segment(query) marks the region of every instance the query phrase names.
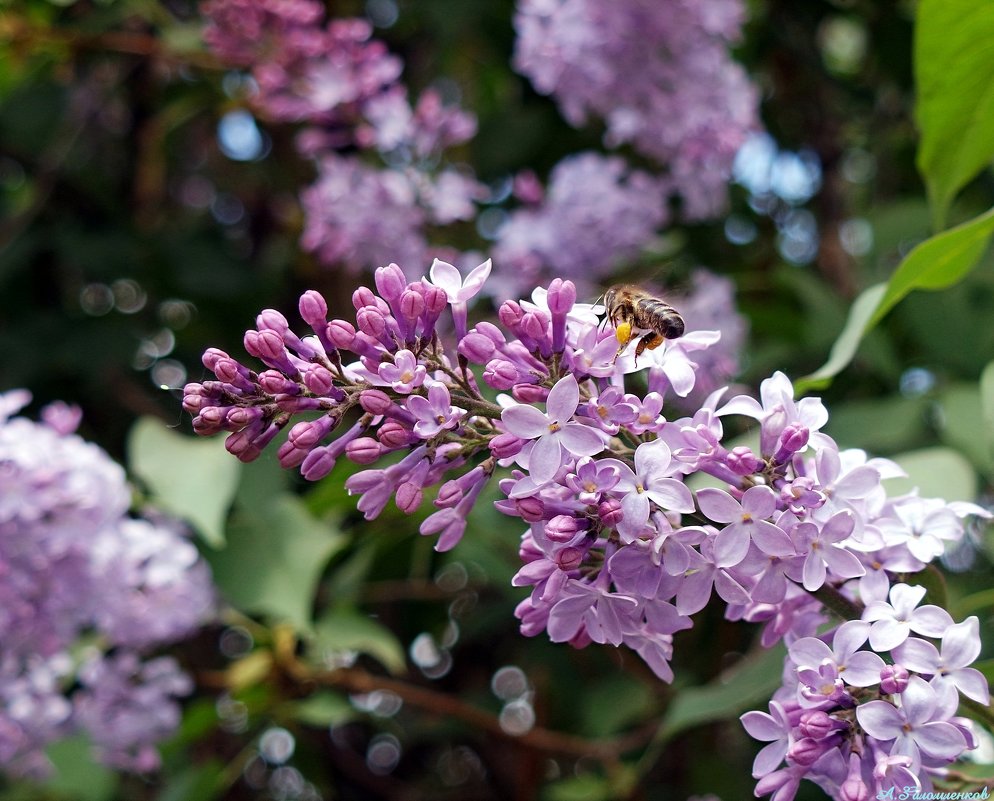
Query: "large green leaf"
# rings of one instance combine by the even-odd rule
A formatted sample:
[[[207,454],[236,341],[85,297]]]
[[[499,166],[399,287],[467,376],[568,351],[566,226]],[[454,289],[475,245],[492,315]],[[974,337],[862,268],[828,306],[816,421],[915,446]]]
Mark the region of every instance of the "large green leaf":
[[[914,48],[914,65],[917,88],[916,118],[921,135],[917,164],[926,182],[936,230],[943,228],[949,206],[956,193],[994,159],[994,5],[988,0],[922,0],[918,3]]]
[[[970,462],[956,450],[943,447],[935,447],[915,451],[892,457],[909,475],[905,478],[886,479],[886,485],[889,496],[907,493],[917,489],[922,497],[938,497],[950,501],[972,501],[976,499],[977,487],[977,477]]]
[[[987,455],[994,463],[994,361],[986,366],[981,375],[980,382],[981,411],[984,434],[983,439]]]
[[[394,634],[387,628],[372,618],[349,607],[332,608],[324,613],[317,622],[314,648],[322,662],[335,653],[352,652],[364,653],[374,657],[393,673],[401,673],[406,667],[404,649]]]
[[[224,545],[224,522],[238,485],[241,464],[225,450],[222,439],[205,439],[189,437],[176,433],[156,418],[142,417],[131,430],[127,444],[129,469],[146,485],[154,501],[165,510],[190,522],[208,544],[216,548]]]
[[[665,715],[659,737],[668,739],[686,728],[718,720],[729,719],[751,708],[764,707],[773,691],[780,685],[785,654],[782,644],[769,649],[760,649],[747,656],[731,669],[706,686],[683,689],[676,695]]]
[[[957,382],[948,386],[938,395],[939,423],[939,434],[944,443],[954,448],[970,459],[978,470],[994,476],[994,463],[988,441],[983,434],[984,428],[981,389],[977,384]]]
[[[318,581],[330,557],[344,544],[345,538],[329,523],[314,518],[297,496],[285,493],[272,497],[266,505],[248,511],[238,506],[227,529],[228,543],[225,549],[207,554],[218,587],[229,602],[244,612],[264,614],[274,621],[289,622],[298,632],[307,633],[312,630],[312,608]]]
[[[54,773],[45,780],[45,786],[62,797],[76,799],[83,801],[107,801],[114,797],[118,781],[117,777],[113,771],[97,762],[94,758],[90,741],[86,736],[78,735],[53,742],[46,747],[46,753],[54,767]]]
[[[845,327],[833,346],[829,360],[813,373],[798,380],[794,387],[800,392],[823,387],[836,375],[849,364],[866,334],[901,300],[914,289],[937,290],[947,288],[961,280],[973,267],[984,253],[994,230],[994,207],[983,214],[949,230],[932,237],[916,246],[900,264],[886,285],[874,285],[865,290],[855,301]],[[922,322],[937,328],[941,321],[927,320]]]

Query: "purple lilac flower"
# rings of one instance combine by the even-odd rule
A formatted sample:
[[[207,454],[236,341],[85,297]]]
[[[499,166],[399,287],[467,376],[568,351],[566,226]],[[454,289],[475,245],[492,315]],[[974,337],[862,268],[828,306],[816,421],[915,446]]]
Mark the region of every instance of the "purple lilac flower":
[[[518,35],[513,62],[517,70],[529,77],[539,92],[554,95],[566,119],[574,125],[582,125],[591,114],[602,118],[607,126],[606,141],[609,146],[631,143],[635,149],[668,167],[667,183],[682,198],[684,214],[693,220],[712,216],[723,209],[733,157],[749,132],[758,128],[758,94],[741,67],[729,59],[728,46],[739,38],[745,15],[741,2],[701,3],[681,1],[624,0],[607,5],[591,0],[519,0],[515,23]]]
[[[84,697],[92,688],[71,654],[83,639],[99,634],[100,649],[126,649],[137,671],[152,670],[137,651],[170,643],[191,633],[212,614],[213,598],[209,570],[179,526],[172,521],[132,519],[126,516],[131,494],[122,469],[99,448],[71,433],[80,414],[64,404],[42,411],[43,424],[13,414],[31,399],[28,393],[12,392],[0,397],[0,607],[0,769],[19,774],[41,775],[49,768],[43,750],[49,742],[98,723],[80,712]],[[179,713],[160,695],[167,718],[158,718],[148,709],[126,720],[111,715],[101,718],[95,738],[101,759],[128,769],[146,770],[158,763],[154,743],[171,733]],[[139,704],[140,689],[119,688],[117,699],[121,705]],[[97,660],[105,658],[104,651],[91,646]],[[110,742],[122,743],[120,750],[109,746]],[[174,669],[176,680],[188,681]]]
[[[775,701],[783,715],[745,719],[758,737],[774,744],[756,765],[757,793],[789,801],[803,779],[816,783],[835,799],[861,798],[900,780],[931,787],[931,775],[976,743],[966,723],[954,716],[957,694],[987,698],[971,664],[979,652],[973,622],[957,628],[942,609],[918,606],[925,590],[895,583],[899,575],[922,568],[940,546],[961,536],[964,515],[989,516],[984,509],[911,496],[889,498],[882,480],[899,472],[894,464],[839,445],[820,431],[829,416],[818,398],[795,399],[791,381],[779,372],[762,383],[759,401],[742,394],[723,404],[719,387],[685,418],[668,415],[669,403],[691,392],[717,334],[699,331],[696,341],[667,343],[638,366],[648,380],[636,389],[628,354],[617,359],[614,331],[588,305],[577,303],[573,282],[556,279],[526,299],[504,301],[495,321],[469,322],[469,301],[484,290],[488,261],[464,279],[456,268],[436,261],[429,278],[409,282],[395,264],[376,270],[376,292],[363,286],[354,293],[355,321],[327,318],[327,304],[314,292],[304,293],[300,309],[314,336],[298,337],[276,313],[264,312],[244,342],[269,369],[257,373],[214,349],[203,358],[218,380],[187,386],[184,401],[199,434],[228,433],[229,450],[242,459],[253,459],[285,427],[290,435],[279,448],[281,462],[315,480],[341,455],[367,467],[345,482],[367,519],[377,516],[390,501],[412,513],[436,485],[435,510],[420,528],[445,551],[467,536],[466,516],[498,466],[505,469],[497,510],[522,522],[521,566],[511,584],[530,590],[515,610],[523,633],[583,647],[593,643],[633,650],[664,681],[674,680],[671,662],[681,632],[716,595],[730,619],[761,623],[764,647],[783,639],[790,654]],[[761,451],[726,446],[723,419],[740,414],[760,422]],[[895,714],[914,732],[902,754],[891,754]],[[861,617],[831,630],[829,610],[844,608]],[[944,638],[941,652],[908,639],[911,633]],[[687,482],[704,474],[721,486],[691,490]],[[927,517],[941,531],[923,552]],[[885,664],[881,654],[891,649],[909,664]],[[868,709],[871,729],[860,729],[857,710]],[[384,469],[372,465],[388,453],[397,457]],[[496,402],[481,391],[480,380],[497,393]],[[307,412],[308,421],[290,426],[296,415]],[[909,742],[925,756],[913,758]]]

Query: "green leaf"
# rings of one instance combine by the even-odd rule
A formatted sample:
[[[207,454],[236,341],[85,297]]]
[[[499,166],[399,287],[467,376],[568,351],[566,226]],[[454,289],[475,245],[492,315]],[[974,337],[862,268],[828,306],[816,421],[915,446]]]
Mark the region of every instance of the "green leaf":
[[[936,235],[916,246],[900,264],[888,282],[886,291],[866,326],[864,333],[877,324],[902,298],[915,289],[934,290],[944,289],[956,283],[964,277],[982,256],[994,231],[994,208],[960,225]]]
[[[904,397],[894,395],[880,399],[855,401],[833,405],[830,418],[824,431],[843,447],[859,447],[875,453],[890,453],[908,449],[919,444],[927,432],[925,413],[930,401],[923,397]]]
[[[772,692],[780,685],[785,654],[782,644],[770,649],[758,649],[706,686],[684,689],[675,695],[673,702],[665,714],[659,736],[665,740],[685,729],[704,723],[731,718],[748,709],[758,706],[764,707]]]
[[[117,784],[117,778],[113,771],[95,761],[89,739],[80,735],[70,737],[51,743],[45,750],[55,769],[54,774],[45,781],[46,786],[57,792],[72,798],[87,801],[107,801],[114,796]]]
[[[205,439],[189,437],[176,433],[156,418],[142,417],[131,430],[127,445],[129,468],[147,487],[154,501],[165,510],[190,522],[209,545],[218,548],[224,545],[224,523],[238,484],[241,464],[225,450],[222,439]]]
[[[608,677],[587,687],[580,700],[583,721],[581,730],[590,736],[603,737],[615,734],[634,722],[645,720],[654,708],[652,692],[646,684],[634,681],[628,676],[621,674],[617,676]]]
[[[916,120],[922,135],[916,163],[926,182],[936,231],[943,227],[949,206],[956,193],[994,159],[994,41],[994,5],[987,0],[922,0],[918,5],[914,45],[914,66],[917,89]]]
[[[876,284],[864,290],[854,302],[845,326],[832,347],[829,358],[822,366],[812,373],[794,382],[795,390],[799,394],[827,386],[833,378],[852,361],[865,334],[870,328],[869,322],[885,293],[887,287],[883,284]]]
[[[351,608],[341,607],[329,610],[321,616],[315,626],[316,634],[313,647],[319,659],[325,661],[326,657],[343,652],[357,652],[367,654],[375,658],[394,674],[403,672],[406,666],[404,649],[394,634],[387,628],[375,620]]]
[[[317,727],[326,727],[339,725],[352,719],[356,716],[356,710],[342,695],[328,691],[318,691],[306,699],[290,702],[281,707],[281,711],[293,719],[304,724]]]
[[[922,497],[938,497],[948,501],[974,501],[977,493],[977,477],[970,462],[959,452],[945,447],[934,447],[906,453],[892,458],[908,473],[908,477],[885,479],[888,495],[893,496],[908,493],[917,488]]]
[[[306,633],[312,631],[312,608],[318,581],[330,557],[343,546],[345,539],[331,524],[314,519],[297,496],[286,493],[272,498],[268,504],[248,512],[237,506],[228,529],[228,545],[223,550],[205,554],[214,572],[215,582],[226,599],[240,611],[266,615],[275,622],[289,622],[297,632]]]
[[[982,611],[986,609],[994,608],[994,588],[990,588],[973,593],[962,598],[955,602],[950,610],[956,620],[960,620],[968,616]],[[990,661],[994,664],[994,660]]]
[[[551,801],[608,801],[616,797],[612,783],[605,777],[591,774],[570,777],[557,781],[548,786],[546,797]]]
[[[947,610],[949,605],[947,586],[945,576],[933,565],[929,564],[921,572],[905,575],[905,583],[914,586],[922,586],[926,588],[926,594],[925,603],[939,606]]]
[[[994,361],[986,366],[981,375],[980,382],[981,414],[984,435],[983,439],[988,457],[994,464]]]
[[[981,433],[984,427],[980,387],[976,384],[958,383],[948,386],[937,398],[941,414],[939,428],[940,437],[944,443],[955,448],[972,461],[976,468],[989,474],[994,474],[994,461],[985,436]]]
[[[220,760],[212,759],[206,763],[198,765],[191,765],[180,771],[170,774],[168,784],[156,798],[156,801],[210,801],[220,795],[223,788],[222,779],[224,767]]]

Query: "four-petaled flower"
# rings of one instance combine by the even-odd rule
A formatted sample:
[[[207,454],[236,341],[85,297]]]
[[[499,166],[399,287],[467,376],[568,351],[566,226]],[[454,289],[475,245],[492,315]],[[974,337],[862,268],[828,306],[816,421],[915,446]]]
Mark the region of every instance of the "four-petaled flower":
[[[419,437],[428,438],[433,436],[444,430],[454,428],[466,414],[466,410],[452,405],[449,391],[446,385],[436,381],[428,387],[428,398],[418,395],[411,395],[406,402],[407,407],[417,420],[413,430]]]
[[[393,363],[385,362],[378,367],[378,375],[384,381],[390,384],[393,389],[399,393],[409,394],[424,383],[427,372],[426,367],[418,363],[417,357],[410,351],[405,349],[399,351],[395,354]]]
[[[719,523],[728,523],[717,535],[714,543],[715,565],[719,567],[729,567],[739,564],[745,557],[751,541],[767,555],[781,557],[795,555],[795,549],[786,533],[777,526],[767,520],[776,510],[777,497],[771,488],[763,486],[754,486],[743,493],[741,502],[737,501],[727,492],[714,488],[705,488],[697,491],[697,499],[702,512],[709,518]]]
[[[539,483],[550,481],[562,466],[562,449],[576,456],[592,456],[604,449],[604,442],[599,434],[592,428],[572,420],[580,401],[579,385],[573,375],[568,375],[557,382],[548,395],[545,413],[527,404],[518,404],[504,409],[501,416],[502,421],[508,432],[523,439],[535,440],[528,458],[529,475]]]
[[[902,644],[913,631],[928,637],[940,637],[954,623],[947,611],[937,606],[929,605],[916,608],[926,593],[925,586],[910,586],[906,584],[895,584],[888,593],[891,603],[873,601],[866,606],[861,619],[872,622],[869,639],[872,648],[879,652],[888,651]]]

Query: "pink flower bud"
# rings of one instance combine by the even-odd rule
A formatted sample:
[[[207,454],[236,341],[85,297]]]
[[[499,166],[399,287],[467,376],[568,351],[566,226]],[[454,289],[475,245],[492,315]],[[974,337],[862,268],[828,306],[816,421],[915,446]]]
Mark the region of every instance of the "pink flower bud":
[[[380,337],[386,331],[387,325],[385,317],[379,310],[374,307],[365,306],[360,308],[357,312],[356,320],[359,330],[371,337]]]
[[[458,347],[458,352],[467,358],[469,361],[480,364],[486,363],[491,357],[494,352],[494,344],[491,339],[484,335],[470,331],[460,341]]]
[[[749,447],[745,446],[737,446],[730,451],[726,458],[726,462],[729,468],[737,475],[743,476],[752,474],[761,470],[764,462],[755,456]]]
[[[323,446],[311,450],[304,459],[301,465],[301,474],[307,481],[317,481],[327,476],[335,466],[336,460],[329,446]]]
[[[345,450],[345,455],[353,462],[364,465],[373,463],[380,457],[382,452],[380,444],[377,440],[371,437],[358,437],[347,444]]]
[[[488,338],[498,347],[506,344],[506,339],[502,331],[496,326],[486,321],[482,321],[475,326],[475,332]]]
[[[286,441],[279,446],[277,454],[280,465],[285,469],[291,469],[300,466],[307,456],[310,451],[296,448],[292,442]]]
[[[408,514],[412,514],[417,510],[421,503],[423,498],[423,491],[420,486],[412,482],[404,482],[398,488],[396,492],[395,500],[398,507],[402,511]]]
[[[424,295],[426,306],[426,310],[428,314],[436,317],[446,308],[448,301],[447,295],[445,291],[439,287],[430,284],[425,286]]]
[[[541,403],[545,402],[549,394],[549,390],[534,384],[517,384],[512,389],[512,396],[521,403],[532,404]]]
[[[520,499],[516,499],[515,503],[519,516],[527,522],[537,522],[544,519],[544,504],[539,498],[533,497],[528,497]]]
[[[415,320],[421,315],[425,308],[425,301],[423,296],[416,291],[408,289],[401,294],[399,303],[400,313],[408,320]]]
[[[320,293],[314,290],[308,290],[301,295],[298,306],[299,312],[302,319],[315,330],[322,328],[326,325],[328,309],[326,301]]]
[[[602,523],[605,528],[614,528],[623,520],[623,514],[621,508],[621,503],[616,499],[608,499],[601,502],[598,506],[598,515]]]
[[[577,293],[575,285],[572,281],[555,278],[550,284],[548,289],[547,300],[550,311],[555,315],[565,315],[572,309],[577,297]]]
[[[291,394],[299,389],[297,384],[289,379],[277,370],[267,370],[259,375],[259,383],[262,389],[267,393],[272,395],[283,394]]]
[[[885,665],[880,674],[881,679],[880,688],[883,693],[890,694],[897,694],[902,693],[907,689],[909,682],[909,671],[899,664],[893,665]]]
[[[331,391],[334,386],[334,378],[331,372],[322,366],[318,365],[312,365],[304,372],[303,379],[304,383],[308,390],[317,395],[326,395]]]
[[[352,297],[352,302],[354,307],[357,311],[363,308],[372,308],[376,309],[378,305],[376,296],[369,288],[363,286],[354,291]]]
[[[326,330],[327,337],[337,348],[347,350],[351,349],[353,344],[356,333],[355,327],[346,321],[337,319],[328,323]]]
[[[390,450],[395,450],[411,444],[419,438],[410,430],[395,420],[388,420],[379,427],[377,433],[377,437],[380,443],[386,448]]]
[[[253,444],[252,437],[245,431],[230,434],[230,436],[225,440],[225,448],[234,456],[243,462],[250,462],[257,458],[261,453],[261,449]]]
[[[504,433],[496,436],[490,441],[489,446],[491,452],[496,459],[504,459],[512,457],[518,454],[523,448],[525,441],[510,433]]]
[[[402,271],[397,264],[393,263],[383,267],[377,268],[374,273],[374,281],[380,296],[391,303],[400,296],[406,284],[406,279]]]
[[[282,337],[276,332],[269,330],[258,331],[250,330],[245,333],[243,341],[245,349],[250,355],[264,360],[281,361],[286,359],[286,351]]]
[[[215,366],[219,360],[228,359],[231,357],[225,352],[216,348],[209,348],[202,354],[202,362],[205,367],[216,374]]]
[[[573,547],[564,547],[555,554],[555,560],[559,568],[564,571],[569,571],[578,569],[583,562],[584,554],[583,550]]]
[[[277,311],[272,309],[265,309],[256,318],[257,325],[260,330],[269,330],[273,331],[281,336],[289,330],[289,324],[284,315]]]
[[[535,340],[541,340],[546,337],[548,321],[544,316],[537,313],[528,312],[521,318],[521,328],[525,334]]]
[[[503,390],[511,389],[519,380],[519,372],[514,364],[504,359],[494,359],[487,363],[483,375],[484,381],[494,389]]]
[[[799,730],[803,737],[819,740],[823,739],[840,727],[839,722],[832,718],[826,713],[820,710],[806,711],[801,714],[799,725]]]
[[[568,542],[573,539],[576,535],[587,528],[587,521],[575,518],[570,515],[557,515],[547,522],[545,528],[545,533],[548,538],[554,542],[563,543]]]
[[[820,743],[811,738],[804,737],[798,740],[789,748],[787,756],[790,760],[799,765],[807,767],[811,765],[820,758],[825,751],[825,747]]]
[[[360,404],[365,411],[375,415],[385,415],[391,410],[394,405],[394,401],[384,391],[373,389],[361,391],[359,398]]]
[[[449,480],[441,486],[433,503],[436,507],[443,508],[451,508],[458,504],[464,493],[457,480]]]
[[[514,301],[505,301],[500,307],[498,311],[498,316],[501,323],[506,327],[513,330],[517,328],[525,314],[518,303]]]

